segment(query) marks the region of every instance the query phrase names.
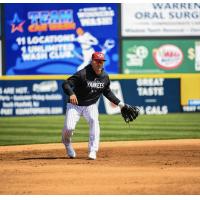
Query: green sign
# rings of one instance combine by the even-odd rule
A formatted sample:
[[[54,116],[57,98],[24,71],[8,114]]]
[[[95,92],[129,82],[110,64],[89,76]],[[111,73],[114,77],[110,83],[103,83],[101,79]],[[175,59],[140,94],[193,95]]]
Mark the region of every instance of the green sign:
[[[181,39],[173,40],[169,39],[161,40],[153,39],[135,40],[131,39],[127,39],[122,41],[122,72],[126,74],[134,73],[145,74],[152,73],[150,74],[161,73],[200,73],[200,40],[188,39]]]

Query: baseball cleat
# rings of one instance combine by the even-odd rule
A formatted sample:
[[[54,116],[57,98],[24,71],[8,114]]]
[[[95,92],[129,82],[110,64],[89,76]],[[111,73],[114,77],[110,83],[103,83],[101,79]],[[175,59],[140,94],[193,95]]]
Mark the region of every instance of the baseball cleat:
[[[96,158],[96,152],[94,151],[90,151],[92,152],[89,152],[88,158],[91,160],[95,160]]]
[[[76,157],[76,153],[71,145],[67,146],[66,150],[67,148],[67,153],[70,159],[71,158],[75,158]]]

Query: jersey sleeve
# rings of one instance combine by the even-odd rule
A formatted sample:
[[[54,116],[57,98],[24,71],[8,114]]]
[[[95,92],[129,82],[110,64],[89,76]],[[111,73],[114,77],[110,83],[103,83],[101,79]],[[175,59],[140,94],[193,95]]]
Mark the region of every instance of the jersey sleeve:
[[[74,90],[73,89],[80,84],[81,79],[81,75],[80,72],[78,72],[76,73],[63,82],[62,86],[63,90],[65,93],[66,94],[70,96],[70,95],[74,94]]]
[[[110,81],[108,76],[108,82],[103,92],[103,95],[110,101],[116,105],[118,105],[120,101],[111,90],[110,87]]]

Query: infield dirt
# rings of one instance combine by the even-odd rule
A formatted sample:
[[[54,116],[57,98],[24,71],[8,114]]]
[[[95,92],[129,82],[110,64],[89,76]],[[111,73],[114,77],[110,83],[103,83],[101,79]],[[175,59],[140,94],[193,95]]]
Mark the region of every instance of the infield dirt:
[[[75,143],[74,145],[77,155],[77,159],[70,159],[66,158],[63,144],[49,144],[14,146],[8,146],[0,147],[0,172],[1,176],[0,187],[0,194],[125,194],[200,194],[200,139],[195,140],[136,141],[114,142],[101,142],[97,160],[92,161],[87,159],[87,143]]]

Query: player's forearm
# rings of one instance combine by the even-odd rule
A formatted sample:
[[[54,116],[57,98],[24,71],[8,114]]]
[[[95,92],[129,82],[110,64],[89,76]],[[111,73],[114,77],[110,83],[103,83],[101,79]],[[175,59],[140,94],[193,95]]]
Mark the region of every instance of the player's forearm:
[[[69,95],[69,96],[74,94],[74,92],[71,86],[70,85],[68,80],[65,80],[63,84],[62,85],[63,90],[65,93],[65,94]]]
[[[104,93],[104,96],[110,101],[116,105],[118,105],[120,102],[120,100],[114,95],[112,91],[108,91],[110,92]]]

